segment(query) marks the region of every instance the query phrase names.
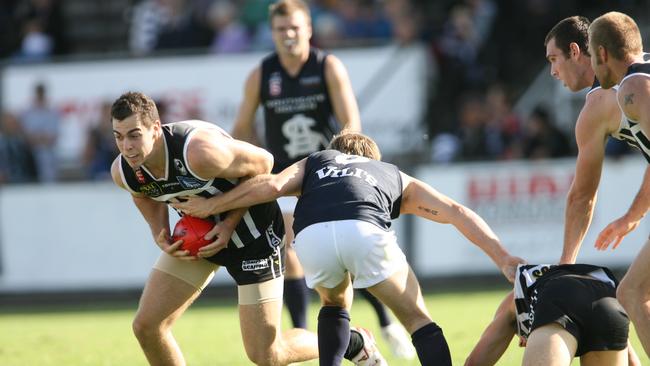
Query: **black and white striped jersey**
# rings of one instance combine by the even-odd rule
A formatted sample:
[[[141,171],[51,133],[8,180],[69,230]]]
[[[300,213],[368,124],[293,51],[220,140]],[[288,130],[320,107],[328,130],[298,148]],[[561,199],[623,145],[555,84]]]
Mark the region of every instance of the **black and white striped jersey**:
[[[195,132],[204,129],[213,129],[218,131],[228,138],[232,138],[218,126],[207,122],[196,120],[189,120],[162,125],[166,162],[164,177],[157,178],[144,166],[137,170],[130,167],[124,158],[120,154],[120,171],[123,183],[128,190],[136,194],[143,194],[154,200],[168,203],[173,199],[178,197],[195,195],[208,198],[229,191],[237,185],[238,180],[210,177],[201,177],[194,173],[187,162],[186,156],[188,145]],[[263,235],[274,219],[279,209],[278,204],[274,201],[250,207],[241,220],[232,235],[230,243],[239,248]],[[215,221],[224,219],[226,212],[214,217]]]
[[[619,130],[612,134],[612,137],[624,141],[630,145],[639,149],[650,164],[650,140],[643,131],[637,121],[631,119],[623,114],[620,125]],[[645,53],[644,58],[645,62],[632,64],[628,69],[626,75],[622,80],[620,84],[621,86],[628,78],[635,76],[650,77],[650,53]]]
[[[615,288],[618,284],[617,280],[610,270],[604,267],[586,264],[567,264],[563,265],[541,264],[536,265],[530,264],[520,264],[517,269],[514,286],[514,296],[518,334],[522,338],[527,339],[531,331],[531,327],[535,319],[535,309],[539,299],[538,295],[547,281],[563,276],[571,275],[586,276],[608,284]]]

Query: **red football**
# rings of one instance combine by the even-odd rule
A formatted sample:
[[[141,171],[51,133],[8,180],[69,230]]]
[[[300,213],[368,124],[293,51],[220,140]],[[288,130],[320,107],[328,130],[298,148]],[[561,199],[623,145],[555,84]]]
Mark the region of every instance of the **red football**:
[[[181,249],[188,250],[192,256],[196,256],[200,248],[212,242],[203,238],[215,225],[213,221],[199,218],[187,215],[185,215],[177,222],[173,230],[172,241],[175,242],[182,239]]]

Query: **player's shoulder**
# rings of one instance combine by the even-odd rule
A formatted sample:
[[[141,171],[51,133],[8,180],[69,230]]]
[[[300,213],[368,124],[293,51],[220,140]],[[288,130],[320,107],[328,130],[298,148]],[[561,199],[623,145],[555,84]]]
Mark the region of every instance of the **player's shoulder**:
[[[590,131],[589,134],[595,134],[596,131],[601,131],[605,134],[611,133],[619,128],[621,113],[617,101],[616,91],[612,89],[608,89],[598,88],[589,93],[586,98],[582,109],[579,115],[576,127],[577,132],[582,128],[586,128]]]
[[[120,153],[113,161],[111,165],[111,176],[113,180],[116,185],[122,188],[126,188],[125,187],[122,177],[121,169],[122,169],[121,165],[122,159],[121,160],[122,155]]]

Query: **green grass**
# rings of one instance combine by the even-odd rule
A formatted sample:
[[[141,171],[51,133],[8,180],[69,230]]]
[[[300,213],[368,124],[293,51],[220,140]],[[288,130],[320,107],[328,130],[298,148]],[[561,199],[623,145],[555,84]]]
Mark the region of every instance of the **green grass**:
[[[0,365],[7,366],[112,365],[129,366],[146,365],[146,361],[131,331],[131,320],[136,308],[135,302],[109,308],[101,307],[52,308],[45,311],[42,307],[30,309],[0,309]],[[237,312],[234,303],[204,299],[198,301],[180,320],[173,331],[184,352],[188,365],[221,365],[228,366],[249,365],[240,338]],[[454,365],[462,365],[466,356],[493,315],[494,311],[505,293],[505,289],[433,294],[426,296],[427,306],[433,318],[444,330],[451,349]],[[379,331],[376,318],[367,302],[358,297],[351,312],[353,325],[362,325],[378,335]],[[523,352],[514,341],[498,365],[519,365]],[[379,347],[387,357],[390,365],[418,365],[417,361],[391,359],[385,344],[378,336]],[[315,328],[318,305],[312,302],[309,318],[311,329]],[[643,353],[636,335],[631,336],[638,353]],[[649,360],[644,355],[641,359],[645,365]],[[309,362],[302,365],[317,365],[317,362]],[[285,329],[289,326],[285,315]]]

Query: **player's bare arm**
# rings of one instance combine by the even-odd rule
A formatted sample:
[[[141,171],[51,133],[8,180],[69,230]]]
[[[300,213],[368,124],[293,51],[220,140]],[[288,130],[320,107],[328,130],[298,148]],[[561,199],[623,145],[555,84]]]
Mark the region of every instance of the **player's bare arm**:
[[[618,128],[621,118],[621,113],[616,102],[616,95],[614,89],[597,89],[588,95],[577,121],[575,131],[578,150],[574,178],[567,197],[565,213],[564,244],[560,263],[575,263],[581,244],[590,225],[597,196],[597,191],[600,180],[608,135]]]
[[[256,132],[254,123],[255,121],[255,115],[260,102],[261,67],[256,67],[249,75],[245,83],[243,99],[240,105],[233,129],[232,136],[236,139],[242,140],[260,146],[260,140]]]
[[[506,350],[516,332],[516,317],[514,305],[513,292],[511,291],[500,304],[492,321],[484,331],[479,340],[468,357],[465,362],[465,366],[482,366],[495,365]]]
[[[135,192],[130,192],[134,203],[149,226],[156,243],[161,249],[171,255],[184,259],[189,259],[189,252],[184,250],[179,250],[182,241],[171,242],[171,238],[169,234],[169,215],[166,203],[156,201]],[[120,171],[120,157],[118,156],[111,165],[111,175],[115,184],[123,189],[128,190],[123,182]]]
[[[278,174],[263,174],[247,180],[228,192],[207,199],[200,197],[189,197],[187,201],[172,204],[172,206],[187,214],[199,217],[203,217],[223,212],[242,207],[247,207],[261,203],[271,201],[281,196],[298,195],[301,193],[302,182],[304,177],[304,171],[306,162],[306,158],[288,167]]]
[[[437,191],[428,185],[401,172],[403,184],[403,194],[400,212],[406,214],[412,214],[440,223],[449,223],[458,229],[466,238],[484,251],[498,266],[511,283],[514,279],[517,264],[525,262],[520,258],[511,256],[501,244],[498,238],[484,220],[473,211]]]
[[[627,212],[622,216],[609,224],[599,233],[594,246],[599,250],[606,250],[612,244],[612,249],[616,249],[620,244],[622,240],[627,234],[635,229],[639,225],[640,221],[646,214],[650,205],[650,165],[645,170],[643,181],[639,190]]]
[[[238,179],[244,177],[250,177],[270,172],[273,165],[273,156],[265,150],[246,142],[231,138],[217,130],[206,130],[198,131],[190,142],[187,151],[187,158],[190,168],[199,176],[205,178],[215,178]]]
[[[331,100],[334,113],[342,128],[356,132],[361,132],[361,125],[358,106],[347,71],[341,61],[333,55],[328,55],[325,61],[325,75],[326,83]]]

